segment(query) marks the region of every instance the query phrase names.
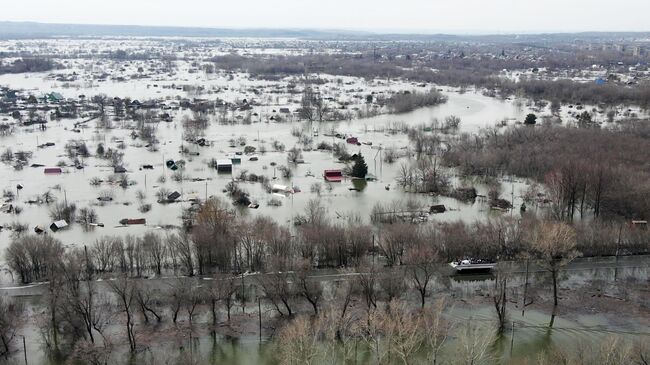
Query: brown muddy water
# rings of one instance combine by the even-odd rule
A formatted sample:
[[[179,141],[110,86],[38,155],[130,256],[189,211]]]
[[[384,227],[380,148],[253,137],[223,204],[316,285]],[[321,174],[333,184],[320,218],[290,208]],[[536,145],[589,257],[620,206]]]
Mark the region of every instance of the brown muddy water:
[[[650,329],[647,319],[630,312],[619,315],[612,309],[606,314],[593,310],[591,300],[584,301],[584,308],[560,314],[551,319],[551,307],[533,307],[521,312],[521,289],[524,284],[525,272],[522,263],[506,262],[500,264],[500,270],[509,273],[510,302],[508,306],[508,330],[490,344],[491,363],[503,363],[513,360],[534,359],[539,353],[551,348],[573,349],[580,346],[597,344],[614,335],[628,341],[650,341]],[[110,325],[106,332],[115,339],[115,347],[110,364],[182,364],[191,362],[198,364],[277,364],[277,346],[271,340],[268,327],[261,339],[257,330],[257,308],[253,299],[246,308],[251,326],[246,325],[237,338],[207,335],[205,330],[198,330],[191,336],[186,322],[180,334],[171,338],[167,333],[171,324],[165,322],[160,329],[160,341],[155,340],[132,358],[128,353],[128,346],[122,342],[124,335],[122,325]],[[496,326],[494,308],[488,304],[476,304],[476,298],[490,292],[494,284],[494,275],[455,275],[437,277],[431,287],[443,290],[437,295],[447,296],[452,304],[445,314],[446,318],[456,325],[441,356],[449,361],[455,354],[459,332],[468,321],[490,333]],[[560,275],[561,301],[569,301],[572,291],[590,285],[600,286],[606,295],[617,282],[633,281],[646,284],[650,278],[650,256],[633,256],[628,257],[585,258],[574,261]],[[42,311],[40,294],[43,286],[30,288],[0,289],[0,295],[8,295],[25,302],[30,309],[29,321],[18,333],[25,336],[29,364],[46,365],[58,365],[62,363],[47,356],[34,318]],[[529,287],[550,295],[549,275],[535,266],[530,265]],[[331,294],[334,279],[345,280],[348,273],[336,278],[337,271],[325,270],[313,273],[323,281],[326,297]],[[362,340],[355,345],[358,364],[374,364],[374,356]],[[338,349],[323,348],[324,360],[315,363],[320,364],[340,363],[336,359]],[[17,365],[24,363],[23,352],[15,352],[7,363]],[[167,279],[142,280],[153,287],[164,286]],[[270,313],[270,307],[262,306],[263,313]],[[514,322],[515,331],[510,331]],[[208,315],[201,312],[200,317]],[[222,319],[226,313],[220,313]],[[553,326],[548,326],[553,319]]]

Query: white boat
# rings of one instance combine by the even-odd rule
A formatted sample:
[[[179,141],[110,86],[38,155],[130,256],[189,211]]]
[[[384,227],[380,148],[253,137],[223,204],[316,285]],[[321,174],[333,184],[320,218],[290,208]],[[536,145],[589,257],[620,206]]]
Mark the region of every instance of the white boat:
[[[459,272],[477,272],[484,271],[482,272],[491,271],[496,265],[496,263],[483,260],[476,260],[464,259],[459,261],[451,262],[450,265]]]

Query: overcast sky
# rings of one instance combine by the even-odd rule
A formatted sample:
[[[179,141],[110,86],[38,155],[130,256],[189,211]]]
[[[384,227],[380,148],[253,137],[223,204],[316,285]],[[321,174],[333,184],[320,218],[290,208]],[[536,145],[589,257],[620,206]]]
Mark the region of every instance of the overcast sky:
[[[400,0],[148,0],[32,0],[20,1],[0,0],[0,20],[11,21],[29,21],[61,23],[186,26],[244,28],[305,28],[409,32],[487,33],[590,31],[650,31],[650,0]]]

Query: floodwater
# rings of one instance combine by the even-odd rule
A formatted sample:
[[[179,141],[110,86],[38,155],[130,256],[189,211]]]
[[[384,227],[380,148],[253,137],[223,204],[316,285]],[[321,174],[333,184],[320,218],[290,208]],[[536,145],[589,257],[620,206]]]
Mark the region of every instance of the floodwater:
[[[504,271],[512,272],[509,277],[508,329],[504,335],[496,338],[489,349],[494,363],[515,359],[532,358],[552,346],[569,349],[586,344],[596,344],[612,336],[618,336],[628,341],[650,341],[650,329],[647,319],[630,312],[621,317],[612,312],[605,314],[590,311],[590,302],[585,302],[585,311],[569,314],[559,314],[553,318],[553,327],[549,327],[551,320],[551,308],[526,309],[523,314],[519,305],[525,276],[522,263],[499,263]],[[277,364],[277,349],[266,336],[260,339],[257,330],[257,307],[254,299],[246,309],[255,325],[250,329],[245,330],[236,338],[193,334],[191,338],[188,332],[163,342],[152,344],[130,361],[126,346],[117,341],[113,355],[115,364],[127,364],[187,363],[190,356],[197,364]],[[574,260],[560,276],[561,293],[569,293],[573,289],[592,283],[601,283],[604,294],[618,295],[608,291],[608,286],[628,279],[646,283],[650,278],[650,256],[631,256],[630,257],[582,258]],[[473,298],[490,292],[494,285],[494,277],[490,275],[453,275],[440,277],[432,284],[432,288],[447,288],[443,294],[449,297],[447,302],[451,304],[444,316],[455,324],[455,331],[461,331],[469,320],[487,331],[494,329],[496,316],[491,305],[472,305]],[[46,356],[38,328],[31,320],[20,332],[26,339],[29,364],[44,365],[59,365]],[[0,294],[5,293],[25,302],[32,309],[40,307],[40,287],[30,289],[0,289]],[[529,288],[550,295],[551,288],[548,274],[531,264],[529,278]],[[360,340],[357,357],[359,364],[373,364],[373,356]],[[441,355],[447,359],[454,354],[458,332],[452,332],[448,345]],[[107,332],[117,340],[124,337],[121,325],[108,327]],[[165,285],[163,279],[143,280],[153,286]],[[14,364],[22,364],[22,353],[15,353],[12,359]],[[324,281],[326,293],[332,281]],[[322,280],[334,280],[331,274]],[[510,330],[514,321],[514,333]],[[172,326],[169,322],[162,326]],[[226,313],[220,313],[222,319]]]
[[[130,138],[131,129],[121,128],[122,122],[114,122],[114,129],[99,129],[91,122],[76,133],[73,124],[85,118],[50,121],[45,132],[31,127],[18,127],[13,135],[0,138],[0,145],[16,152],[21,150],[34,152],[29,163],[52,167],[62,160],[70,163],[63,149],[70,139],[85,141],[93,155],[98,143],[125,152],[124,165],[132,185],[125,189],[115,184],[90,185],[92,178],[106,179],[114,173],[107,161],[92,157],[84,159],[85,169],[66,167],[61,175],[45,175],[42,167],[17,170],[6,164],[0,164],[0,188],[17,193],[16,204],[23,210],[17,215],[0,213],[0,225],[7,226],[16,222],[28,224],[30,232],[37,224],[46,227],[51,223],[48,206],[26,203],[49,190],[58,200],[76,204],[77,208],[93,207],[104,226],[88,230],[78,224],[52,234],[69,246],[89,244],[102,235],[138,235],[152,231],[164,233],[167,226],[180,226],[182,209],[190,206],[190,198],[216,196],[228,199],[222,189],[243,170],[272,177],[277,176],[272,182],[300,188],[301,192],[285,196],[269,194],[257,183],[240,183],[260,209],[239,209],[241,215],[266,215],[289,227],[294,216],[303,212],[309,200],[319,197],[333,220],[344,221],[355,214],[368,221],[371,208],[378,202],[388,203],[413,198],[425,205],[444,204],[449,211],[428,217],[429,222],[463,220],[470,222],[506,214],[519,215],[518,209],[505,213],[493,211],[481,199],[470,205],[450,198],[403,192],[396,184],[400,163],[409,163],[408,138],[403,133],[391,134],[387,130],[401,123],[413,126],[454,115],[462,119],[459,132],[476,132],[483,128],[522,120],[530,109],[512,101],[486,97],[477,92],[462,93],[442,86],[448,103],[403,114],[388,114],[339,122],[307,123],[291,119],[284,123],[268,122],[273,110],[288,106],[294,112],[301,96],[286,91],[291,78],[276,82],[252,79],[246,74],[198,73],[189,61],[176,61],[172,71],[162,72],[166,65],[158,61],[122,61],[67,59],[67,69],[53,72],[0,76],[0,86],[9,86],[39,96],[55,90],[67,98],[105,94],[109,96],[144,100],[159,99],[170,105],[182,98],[219,98],[231,102],[253,97],[261,102],[251,110],[261,116],[251,124],[222,125],[213,120],[203,133],[211,147],[201,147],[183,142],[182,111],[172,111],[173,121],[157,123],[158,151],[148,151],[143,142]],[[592,341],[613,333],[628,333],[632,336],[648,336],[648,329],[634,326],[634,316],[626,316],[627,323],[613,323],[605,316],[587,315],[576,318],[556,317],[554,329],[548,330],[549,314],[530,310],[521,319],[513,313],[516,328],[512,351],[514,357],[533,355],[552,343]],[[298,143],[291,134],[292,128],[302,128],[308,134],[319,131],[312,144],[342,142],[326,135],[336,131],[373,144],[347,145],[350,153],[362,152],[376,181],[371,181],[359,192],[350,180],[327,186],[322,179],[322,170],[343,167],[328,151],[303,151],[304,164],[292,166],[293,178],[284,180],[271,164],[287,165],[286,152],[271,151],[272,140],[280,141],[289,149]],[[173,343],[156,345],[131,363],[161,363],[188,355],[204,364],[274,364],[275,349],[266,340],[246,334],[237,339],[198,337],[192,346],[179,346],[180,339]],[[421,87],[407,82],[318,75],[329,81],[317,87],[324,93],[363,111],[364,96],[372,92],[382,94]],[[244,150],[242,146],[231,147],[230,139],[244,138],[249,146],[266,148],[269,152],[257,154],[259,160],[251,162],[246,154],[231,174],[220,174],[206,164],[209,160],[229,157]],[[581,270],[571,271],[563,281],[569,287],[585,284],[594,278],[610,280],[613,271],[600,263],[590,263]],[[29,364],[52,365],[57,363],[45,356],[37,327],[33,324],[24,328]],[[144,41],[119,43],[97,40],[78,43],[60,40],[52,42],[52,49],[127,49],[140,47]],[[447,284],[460,297],[469,297],[493,284],[491,277],[469,279],[452,277]],[[462,322],[470,319],[490,325],[494,316],[491,307],[465,308],[451,308],[448,316]],[[502,196],[518,207],[528,182],[515,179],[502,182]],[[632,265],[614,274],[648,281],[646,262]],[[173,172],[165,167],[165,160],[186,160],[184,173],[189,179],[178,182],[171,178]],[[182,193],[179,203],[157,204],[156,192],[161,188]],[[383,163],[379,148],[397,148],[405,156],[392,164]],[[492,350],[497,358],[508,358],[510,354],[509,340],[501,340]],[[0,269],[3,254],[11,239],[11,230],[0,230]],[[124,218],[146,218],[147,225],[123,227],[118,222]],[[139,211],[138,191],[144,192],[144,202],[154,207],[144,214]],[[129,363],[125,349],[118,346],[116,363]],[[232,52],[232,47],[224,47],[200,55],[205,57]],[[96,197],[110,191],[114,200],[100,205]],[[324,184],[320,194],[310,193],[310,187],[317,182]],[[257,48],[240,52],[273,53],[279,51]],[[362,349],[358,357],[360,363],[372,363]],[[479,194],[487,195],[486,185],[475,184]],[[0,43],[0,50],[24,46]],[[283,206],[269,206],[270,199],[280,199]],[[184,145],[195,155],[181,155],[180,150]],[[35,146],[52,141],[55,146],[40,148]],[[23,363],[20,352],[10,362]],[[143,164],[153,164],[153,170],[140,169]],[[463,184],[458,178],[451,178],[455,187]],[[522,285],[519,277],[511,282],[511,286]],[[24,298],[37,304],[35,297],[25,294]],[[147,74],[135,76],[141,66]],[[109,74],[106,80],[96,76],[105,72]],[[25,42],[30,47],[51,47]],[[153,41],[152,48],[164,47]],[[260,96],[252,92],[254,88],[261,92]],[[39,291],[38,287],[21,289]]]
[[[259,209],[240,210],[240,214],[251,215],[259,214],[271,216],[281,223],[289,225],[292,217],[303,212],[308,201],[318,196],[310,192],[311,184],[322,182],[320,198],[333,219],[344,219],[355,214],[367,221],[372,207],[378,202],[388,203],[413,198],[425,205],[444,204],[450,210],[429,219],[439,221],[483,219],[493,214],[485,203],[466,204],[450,198],[406,193],[396,184],[400,163],[408,163],[408,157],[403,157],[393,164],[383,164],[379,148],[395,147],[403,155],[407,154],[408,139],[404,133],[390,134],[385,130],[399,124],[418,125],[453,115],[461,118],[461,131],[476,131],[504,119],[521,120],[526,112],[509,102],[483,96],[477,93],[458,93],[447,89],[448,103],[439,106],[424,108],[403,114],[387,114],[374,117],[341,122],[310,123],[294,121],[285,123],[259,122],[246,125],[225,125],[212,122],[204,132],[205,138],[211,142],[211,147],[201,147],[183,142],[182,111],[175,112],[172,123],[158,122],[155,135],[161,141],[156,152],[148,151],[140,140],[132,140],[130,129],[120,128],[122,122],[114,122],[114,129],[98,129],[92,121],[78,133],[72,131],[74,120],[50,120],[46,132],[30,127],[20,127],[12,136],[2,137],[2,146],[10,146],[14,152],[21,150],[34,152],[29,162],[51,167],[62,160],[70,163],[63,148],[69,139],[85,141],[93,155],[98,143],[114,149],[121,145],[128,178],[134,184],[125,189],[115,184],[103,183],[99,186],[90,186],[91,178],[107,179],[113,172],[107,161],[92,157],[84,159],[85,168],[79,171],[70,165],[59,175],[45,175],[42,168],[26,167],[18,171],[8,164],[0,164],[0,188],[16,192],[18,205],[23,211],[18,215],[0,214],[0,224],[7,225],[16,222],[27,223],[31,231],[37,224],[46,227],[51,223],[48,206],[25,203],[50,190],[58,200],[76,204],[77,208],[92,207],[98,213],[98,221],[106,226],[86,230],[79,223],[53,234],[67,245],[89,244],[102,235],[137,235],[166,226],[179,226],[182,209],[190,206],[188,200],[194,197],[218,196],[228,198],[222,191],[227,183],[243,171],[279,178],[271,182],[300,188],[301,192],[284,197],[267,193],[259,183],[242,183],[253,201],[261,204]],[[315,147],[321,140],[330,143],[343,141],[325,135],[333,131],[358,137],[361,142],[371,142],[372,146],[347,145],[350,153],[361,152],[377,181],[368,182],[363,191],[354,191],[350,180],[328,186],[322,179],[322,170],[343,167],[329,152],[315,150],[302,152],[305,163],[293,166],[293,178],[283,180],[270,164],[287,165],[286,153],[270,151],[273,139],[282,142],[288,149],[297,144],[297,139],[291,135],[292,128],[302,128],[309,135],[315,128],[320,133],[313,137]],[[76,88],[60,88],[61,81],[47,81],[46,73],[0,76],[0,85],[28,89],[38,87],[38,94],[58,90],[70,98],[82,93],[89,97],[100,93],[138,98],[158,98],[160,89],[151,87],[152,81],[133,80],[122,83],[108,81],[100,85],[80,85]],[[248,145],[258,148],[263,145],[269,152],[258,154],[259,161],[248,161],[249,156],[243,155],[241,164],[234,166],[233,174],[220,174],[206,165],[210,159],[231,156],[244,147],[230,147],[230,139],[245,138]],[[183,82],[193,84],[207,78],[214,88],[229,88],[223,93],[233,99],[244,97],[240,90],[235,91],[230,83],[243,83],[242,89],[267,81],[251,81],[241,74],[233,81],[223,76],[187,74]],[[184,174],[190,179],[180,182],[171,180],[172,171],[164,167],[164,160],[186,160]],[[516,208],[521,204],[520,194],[527,186],[522,180],[503,184],[504,197],[510,199],[514,194]],[[155,194],[161,188],[181,192],[180,203],[157,204]],[[346,77],[349,88],[386,90],[385,81],[377,81],[371,85],[361,80]],[[124,218],[146,218],[148,225],[124,227],[117,222]],[[145,193],[144,203],[153,204],[149,212],[139,213],[138,191]],[[0,234],[0,253],[10,241],[11,232],[4,229]],[[97,198],[110,190],[114,201],[100,204]],[[162,90],[169,95],[192,96],[187,93],[170,88]],[[184,145],[199,156],[180,155],[179,149]],[[258,107],[261,116],[270,109],[290,103]],[[282,207],[272,207],[266,203],[273,198],[282,200]],[[141,170],[142,164],[153,164],[154,170]],[[53,147],[35,148],[47,142],[55,143]],[[478,184],[479,193],[485,195],[487,187]],[[390,88],[411,87],[397,82]],[[280,95],[281,102],[288,102],[289,97]],[[17,192],[17,183],[25,187]],[[461,183],[456,179],[451,180],[456,186]]]

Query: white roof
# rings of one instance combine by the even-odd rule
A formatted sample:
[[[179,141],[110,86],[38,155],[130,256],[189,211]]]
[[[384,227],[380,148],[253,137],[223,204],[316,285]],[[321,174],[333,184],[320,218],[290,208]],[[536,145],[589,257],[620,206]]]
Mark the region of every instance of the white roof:
[[[287,191],[288,189],[289,188],[285,185],[275,184],[272,186],[272,190],[276,191]]]
[[[60,228],[66,227],[69,224],[64,220],[59,220],[52,223],[57,227]]]
[[[221,160],[217,160],[217,165],[232,165],[232,161],[229,159],[219,159]]]

